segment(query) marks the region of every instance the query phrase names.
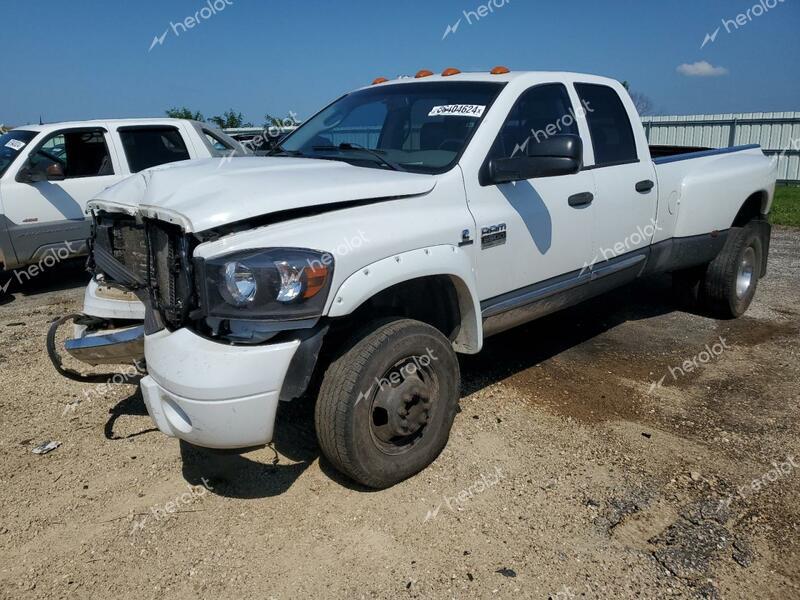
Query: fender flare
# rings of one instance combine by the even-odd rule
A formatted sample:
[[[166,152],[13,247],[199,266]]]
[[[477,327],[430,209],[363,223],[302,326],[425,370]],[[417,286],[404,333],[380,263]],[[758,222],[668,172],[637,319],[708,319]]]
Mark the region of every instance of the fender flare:
[[[440,245],[417,249],[388,257],[365,266],[349,276],[330,297],[327,315],[332,318],[346,316],[352,313],[373,296],[397,284],[428,276],[449,276],[457,292],[461,318],[461,326],[452,347],[459,353],[474,354],[480,351],[483,341],[483,333],[480,304],[475,283],[475,276],[470,257],[458,247],[451,245]]]

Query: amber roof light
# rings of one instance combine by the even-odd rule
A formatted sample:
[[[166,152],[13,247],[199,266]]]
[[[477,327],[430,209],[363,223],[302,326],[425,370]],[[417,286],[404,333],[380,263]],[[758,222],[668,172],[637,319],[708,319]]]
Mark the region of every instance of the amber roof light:
[[[447,68],[442,72],[442,76],[446,77],[449,76],[460,74],[462,72],[458,69],[454,68]]]
[[[387,82],[389,80],[383,77],[378,77],[380,78],[376,78],[372,83],[372,85],[375,85]]]
[[[506,67],[502,66],[497,66],[492,69],[490,73],[493,75],[499,75],[506,74],[510,73],[510,69]]]
[[[423,69],[423,70],[418,71],[415,76],[415,78],[422,78],[432,76],[434,73],[432,71]]]

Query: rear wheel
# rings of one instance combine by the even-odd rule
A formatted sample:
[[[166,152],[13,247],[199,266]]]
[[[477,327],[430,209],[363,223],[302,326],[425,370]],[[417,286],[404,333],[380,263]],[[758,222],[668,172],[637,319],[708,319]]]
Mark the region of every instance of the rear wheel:
[[[378,323],[364,334],[355,337],[340,356],[332,363],[325,374],[316,406],[315,421],[318,439],[323,453],[336,468],[363,485],[379,489],[389,487],[417,473],[432,463],[446,445],[457,408],[460,389],[460,375],[458,362],[449,340],[436,329],[422,322],[406,319],[397,319]]]
[[[736,318],[744,314],[750,305],[755,295],[762,268],[764,245],[756,223],[752,222],[744,226],[731,228],[725,245],[720,253],[709,265],[704,276],[701,289],[705,305],[713,316],[720,318]]]

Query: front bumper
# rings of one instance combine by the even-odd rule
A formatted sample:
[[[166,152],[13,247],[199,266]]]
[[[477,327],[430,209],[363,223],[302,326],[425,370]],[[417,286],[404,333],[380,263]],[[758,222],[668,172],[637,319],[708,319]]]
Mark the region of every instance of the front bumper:
[[[242,448],[266,444],[272,440],[275,417],[282,387],[291,362],[300,344],[299,340],[253,347],[238,347],[210,341],[186,329],[173,332],[165,330],[145,337],[145,351],[149,375],[141,381],[143,396],[149,413],[161,432],[199,446],[223,449]]]

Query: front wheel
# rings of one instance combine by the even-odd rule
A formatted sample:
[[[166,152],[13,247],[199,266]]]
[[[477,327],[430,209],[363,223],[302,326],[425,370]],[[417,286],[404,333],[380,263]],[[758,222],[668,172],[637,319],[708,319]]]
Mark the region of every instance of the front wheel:
[[[398,319],[376,324],[366,335],[357,336],[326,371],[315,409],[315,425],[322,452],[337,469],[363,485],[379,489],[387,488],[417,473],[432,463],[446,445],[457,409],[460,390],[460,374],[458,362],[449,340],[436,329],[424,323],[407,319]]]

